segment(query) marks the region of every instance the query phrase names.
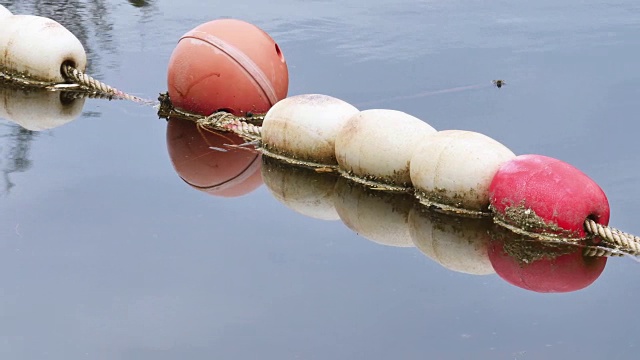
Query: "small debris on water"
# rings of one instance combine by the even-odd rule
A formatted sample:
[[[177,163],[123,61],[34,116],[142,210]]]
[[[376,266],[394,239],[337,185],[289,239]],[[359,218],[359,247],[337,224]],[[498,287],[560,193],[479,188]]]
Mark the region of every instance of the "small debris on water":
[[[506,82],[504,80],[498,79],[496,80],[492,80],[492,82],[497,88],[501,88],[504,85],[506,85]]]

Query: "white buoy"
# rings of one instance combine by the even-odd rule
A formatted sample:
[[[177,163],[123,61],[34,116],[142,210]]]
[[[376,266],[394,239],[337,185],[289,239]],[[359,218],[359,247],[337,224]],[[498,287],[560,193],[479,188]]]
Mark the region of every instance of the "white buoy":
[[[268,111],[264,119],[262,129],[262,141],[265,155],[282,159],[290,162],[312,166],[333,166],[337,164],[334,151],[335,138],[339,130],[348,119],[358,111],[355,107],[337,98],[318,94],[307,94],[289,97],[278,102]]]
[[[66,81],[60,72],[63,64],[68,63],[80,71],[84,71],[86,64],[86,54],[81,43],[71,32],[55,21],[44,17],[25,15],[13,15],[2,19],[0,27],[0,55],[0,69],[10,72],[20,74],[30,79],[51,83],[62,83]]]
[[[411,186],[409,162],[414,153],[415,149],[426,136],[437,132],[434,128],[417,118],[400,111],[380,109],[373,109],[360,112],[349,119],[345,126],[339,132],[336,139],[335,153],[342,174],[351,179],[369,185],[376,186],[382,184],[393,190],[403,190]]]
[[[3,87],[0,86],[0,117],[9,120],[18,124],[24,128],[33,131],[42,131],[58,127],[68,123],[74,120],[80,116],[85,102],[85,98],[66,98],[63,92],[54,92],[43,90],[32,90],[27,92],[22,89]]]
[[[339,177],[335,174],[319,173],[311,169],[287,164],[279,160],[263,157],[262,172],[262,177],[267,188],[276,199],[292,210],[306,216],[317,219],[330,221],[339,220],[339,216],[334,205],[334,190],[336,181]]]
[[[12,13],[5,7],[1,5],[0,6],[0,18],[9,17],[7,16],[12,16]],[[0,31],[3,31],[4,20],[1,24],[0,22]]]
[[[409,195],[372,190],[361,184],[352,182],[344,178],[340,178],[336,184],[335,197],[335,206],[340,218],[347,227],[361,236],[378,244],[395,247],[414,247],[410,234],[407,219],[410,210],[414,201]]]
[[[495,273],[489,257],[490,233],[492,223],[491,219],[481,218],[472,218],[443,214],[417,207],[412,209],[408,217],[408,221],[411,237],[415,245],[421,252],[447,269],[462,273],[477,275],[486,275]]]
[[[514,153],[503,145],[492,138],[476,132],[455,130],[447,130],[430,135],[416,150],[411,160],[410,169],[411,180],[415,188],[416,197],[424,204],[431,205],[455,212],[478,215],[484,213],[488,213],[489,199],[489,187],[493,177],[501,164],[515,157]]]

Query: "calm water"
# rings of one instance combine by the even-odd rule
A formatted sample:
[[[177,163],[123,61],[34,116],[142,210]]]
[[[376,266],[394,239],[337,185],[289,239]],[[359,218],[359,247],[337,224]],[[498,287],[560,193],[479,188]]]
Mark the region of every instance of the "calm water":
[[[174,170],[167,147],[167,121],[159,120],[153,108],[126,102],[86,100],[79,119],[49,131],[29,132],[6,120],[0,120],[0,353],[3,359],[489,359],[633,359],[638,357],[638,263],[628,258],[610,258],[602,275],[588,288],[563,294],[542,294],[511,285],[493,272],[486,259],[480,259],[482,276],[453,271],[427,256],[429,244],[415,248],[407,235],[424,223],[411,207],[391,206],[392,200],[375,201],[332,177],[308,180],[306,173],[284,172],[255,164],[246,195],[226,197],[215,191],[202,191],[185,183]],[[535,153],[556,157],[577,166],[601,185],[610,199],[613,226],[640,235],[637,209],[640,204],[640,161],[637,155],[637,100],[640,95],[640,6],[633,1],[457,1],[298,1],[290,0],[217,2],[195,1],[0,1],[15,13],[40,14],[58,19],[81,39],[90,57],[89,73],[130,93],[151,99],[166,90],[166,64],[179,37],[196,25],[221,17],[235,17],[255,23],[276,38],[288,62],[291,80],[289,94],[325,93],[365,108],[380,107],[406,111],[440,129],[475,130],[495,138],[518,154]],[[294,182],[317,184],[319,188],[290,190],[286,204],[273,188]],[[509,85],[499,90],[490,86],[491,79],[504,78]],[[456,263],[440,252],[438,260],[455,269]],[[366,220],[381,226],[365,228]]]

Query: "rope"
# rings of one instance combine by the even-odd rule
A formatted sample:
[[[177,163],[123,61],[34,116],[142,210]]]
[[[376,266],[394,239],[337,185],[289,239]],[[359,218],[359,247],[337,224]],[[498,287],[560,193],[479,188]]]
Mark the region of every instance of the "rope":
[[[585,226],[585,230],[592,235],[600,237],[605,243],[617,249],[623,250],[635,255],[640,255],[640,237],[625,233],[619,230],[602,225],[597,223],[591,219],[587,219],[584,224]]]
[[[196,121],[198,125],[224,131],[230,131],[246,139],[253,140],[261,140],[261,127],[249,123],[243,120],[244,118],[234,116],[233,114],[219,111]]]
[[[106,95],[106,97],[110,99],[115,98],[122,99],[149,105],[154,104],[154,102],[137,97],[123,92],[97,80],[68,64],[62,64],[62,70],[63,76],[68,80],[92,90],[93,90]]]

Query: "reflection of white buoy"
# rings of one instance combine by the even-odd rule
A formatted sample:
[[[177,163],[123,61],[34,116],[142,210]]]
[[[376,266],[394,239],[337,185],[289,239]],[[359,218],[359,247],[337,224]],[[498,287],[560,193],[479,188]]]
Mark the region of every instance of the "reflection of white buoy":
[[[1,5],[0,6],[0,18],[11,16],[12,14],[8,9]],[[1,23],[0,23],[0,30],[1,32],[3,28],[3,24]]]
[[[363,111],[351,117],[347,123],[340,131],[336,139],[335,148],[336,157],[343,175],[356,181],[371,185],[384,184],[400,189],[410,187],[409,162],[416,148],[425,136],[437,132],[432,127],[419,119],[400,111],[379,109]]]
[[[482,134],[469,131],[449,130],[438,132],[426,138],[417,149],[411,160],[410,169],[411,179],[416,191],[416,196],[425,204],[432,205],[456,212],[480,213],[489,211],[489,187],[494,175],[501,164],[515,157],[513,152],[500,143]]]
[[[275,198],[286,206],[295,211],[306,216],[322,220],[338,220],[339,218],[333,203],[334,189],[337,178],[335,174],[318,173],[311,169],[290,165],[274,159],[263,157],[262,176],[264,183]]]
[[[0,117],[12,121],[29,130],[34,131],[40,131],[55,128],[70,122],[74,120],[80,116],[85,102],[85,98],[66,97],[64,92],[54,92],[43,90],[33,90],[27,91],[15,88],[0,86]]]
[[[337,164],[334,151],[336,135],[345,122],[358,111],[355,107],[339,99],[324,95],[314,94],[306,94],[289,97],[278,102],[268,111],[264,119],[262,129],[262,142],[266,155],[279,158],[289,162],[323,166]]]
[[[335,206],[340,218],[346,226],[361,236],[381,245],[400,247],[414,247],[411,238],[407,222],[407,218],[413,202],[410,195],[371,190],[360,184],[352,182],[344,178],[340,178],[336,184],[335,197]]]
[[[408,218],[410,233],[414,243],[423,254],[437,262],[447,269],[458,272],[477,275],[485,275],[494,273],[493,267],[490,261],[488,252],[490,243],[490,236],[488,232],[492,224],[491,219],[477,218],[469,218],[428,211],[423,207],[414,207],[411,211]]]
[[[61,72],[62,64],[69,64],[80,71],[84,71],[86,64],[86,54],[80,41],[70,32],[56,21],[43,17],[27,15],[14,15],[3,18],[0,24],[0,55],[0,68],[11,73],[19,74],[30,79],[51,83],[62,83],[66,81]]]

